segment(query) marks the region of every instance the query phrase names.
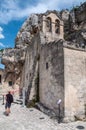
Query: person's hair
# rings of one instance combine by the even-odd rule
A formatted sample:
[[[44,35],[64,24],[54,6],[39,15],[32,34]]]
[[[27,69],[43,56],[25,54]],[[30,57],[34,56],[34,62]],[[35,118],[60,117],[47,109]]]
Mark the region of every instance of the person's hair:
[[[8,91],[9,94],[12,92]]]

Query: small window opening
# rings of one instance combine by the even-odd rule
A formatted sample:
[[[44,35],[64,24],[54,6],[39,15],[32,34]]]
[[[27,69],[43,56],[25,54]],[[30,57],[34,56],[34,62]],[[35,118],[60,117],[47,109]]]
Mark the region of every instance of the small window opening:
[[[46,65],[46,69],[48,69],[49,68],[48,63],[47,61]]]
[[[9,81],[9,86],[12,86],[13,83],[11,82],[13,81]]]

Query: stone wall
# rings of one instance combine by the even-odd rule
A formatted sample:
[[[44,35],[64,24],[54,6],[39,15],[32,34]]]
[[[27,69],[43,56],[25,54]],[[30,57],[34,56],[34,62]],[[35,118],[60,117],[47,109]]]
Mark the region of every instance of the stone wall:
[[[81,119],[85,118],[86,108],[86,52],[84,51],[76,50],[72,49],[64,48],[64,84],[65,92],[64,90],[65,96],[64,94],[65,106],[65,117],[67,117],[74,120],[74,117],[78,119],[80,119],[81,117]]]
[[[27,102],[30,103],[27,105],[31,105],[30,104],[33,100],[36,101],[38,100],[40,102],[50,109],[52,109],[58,116],[59,111],[57,102],[60,98],[62,100],[61,107],[61,111],[62,117],[64,114],[64,66],[63,49],[63,45],[62,41],[55,42],[46,44],[38,44],[40,43],[40,39],[39,35],[37,35],[31,40],[33,40],[32,44],[29,45],[27,49],[26,57],[25,62],[23,69],[21,84],[21,88],[25,87],[26,95]]]
[[[5,77],[4,69],[0,69],[0,89],[1,91],[3,87],[4,89],[7,85],[7,88],[9,86],[7,82],[6,84],[5,81],[4,83]],[[3,92],[1,93],[0,91],[0,94],[3,94]]]
[[[39,98],[40,102],[46,106],[47,107],[51,109],[58,114],[58,107],[57,102],[60,98],[62,100],[61,107],[61,112],[63,117],[64,97],[64,64],[63,53],[63,49],[62,45],[63,46],[61,42],[52,42],[54,43],[45,44],[47,45],[42,45],[40,51],[40,55],[39,72]]]
[[[32,40],[32,42],[27,48],[25,63],[23,69],[21,84],[21,88],[25,87],[26,91],[26,97],[29,103],[31,100],[36,100],[37,92],[36,94],[37,85],[36,87],[36,82],[38,71],[38,62],[39,48],[40,39],[39,36],[36,35]]]
[[[19,79],[16,81],[15,87],[14,89],[14,84],[12,84],[13,79],[15,79],[14,74],[12,77],[12,74],[9,74],[7,77],[7,79],[5,79],[6,74],[4,69],[0,69],[0,96],[5,95],[9,92],[7,91],[11,91],[13,93],[14,91],[14,95],[18,95],[19,91],[18,92],[19,86],[19,84],[17,84],[21,81],[18,81]]]

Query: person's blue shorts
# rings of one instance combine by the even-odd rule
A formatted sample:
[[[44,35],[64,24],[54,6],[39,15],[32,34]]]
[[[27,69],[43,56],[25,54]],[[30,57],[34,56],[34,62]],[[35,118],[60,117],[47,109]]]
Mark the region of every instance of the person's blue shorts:
[[[6,102],[5,109],[10,108],[11,107],[11,103]]]

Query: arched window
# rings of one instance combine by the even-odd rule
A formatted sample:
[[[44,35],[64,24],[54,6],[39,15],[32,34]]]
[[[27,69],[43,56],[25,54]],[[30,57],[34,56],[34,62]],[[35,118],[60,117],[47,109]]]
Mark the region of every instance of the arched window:
[[[49,17],[47,17],[46,22],[46,26],[47,32],[51,32],[52,30],[52,25],[51,18]]]
[[[55,21],[55,33],[60,33],[60,22],[57,18]]]

